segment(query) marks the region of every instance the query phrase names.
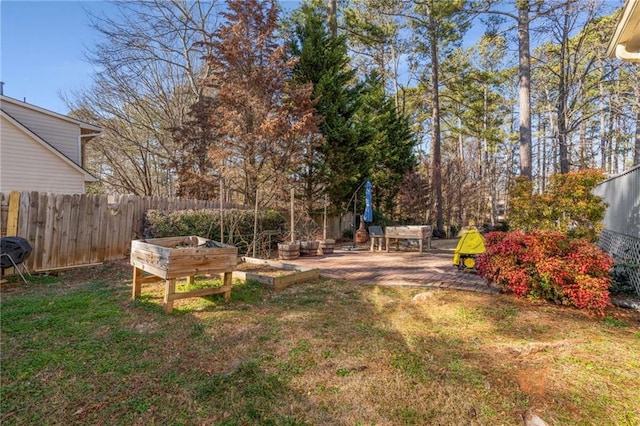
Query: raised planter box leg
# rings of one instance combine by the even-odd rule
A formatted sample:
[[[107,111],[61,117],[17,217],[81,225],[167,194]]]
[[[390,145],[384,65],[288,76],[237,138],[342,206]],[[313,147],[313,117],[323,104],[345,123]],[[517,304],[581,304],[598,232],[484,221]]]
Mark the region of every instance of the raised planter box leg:
[[[171,313],[173,309],[173,305],[174,301],[171,296],[175,294],[176,278],[172,279],[167,279],[165,282],[164,305],[164,309],[167,314]]]
[[[227,291],[224,292],[224,300],[229,302],[231,294],[232,278],[232,272],[225,272],[224,275],[224,280],[223,284]]]
[[[135,299],[134,300],[141,295],[141,285],[142,283],[140,281],[143,275],[143,270],[136,267],[134,267],[133,274],[133,280],[132,299]]]

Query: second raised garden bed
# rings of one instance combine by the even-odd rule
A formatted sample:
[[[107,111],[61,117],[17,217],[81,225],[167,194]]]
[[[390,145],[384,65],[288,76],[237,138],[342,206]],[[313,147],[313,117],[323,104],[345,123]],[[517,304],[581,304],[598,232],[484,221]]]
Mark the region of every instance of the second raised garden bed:
[[[239,264],[233,272],[233,278],[243,281],[251,280],[259,282],[273,288],[274,291],[279,292],[293,284],[305,281],[318,279],[320,275],[318,269],[289,264],[276,261],[246,257],[243,257],[243,262]]]

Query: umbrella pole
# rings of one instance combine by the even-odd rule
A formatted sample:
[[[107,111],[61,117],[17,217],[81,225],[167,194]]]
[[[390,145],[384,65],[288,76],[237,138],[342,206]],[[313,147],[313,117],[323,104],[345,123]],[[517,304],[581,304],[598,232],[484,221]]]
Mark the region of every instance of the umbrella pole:
[[[295,223],[294,212],[295,214],[294,207],[294,188],[291,188],[291,192],[290,211],[291,218],[290,216],[291,226],[291,243],[295,243],[295,230],[294,232]]]
[[[354,192],[355,197],[354,198],[354,205],[353,224],[353,248],[357,247],[356,246],[356,242],[357,224],[357,218],[356,214],[357,208],[356,210],[357,200],[357,189],[355,194]]]
[[[325,193],[324,200],[324,212],[323,231],[323,239],[326,240],[327,238],[328,219],[327,218],[327,196]]]

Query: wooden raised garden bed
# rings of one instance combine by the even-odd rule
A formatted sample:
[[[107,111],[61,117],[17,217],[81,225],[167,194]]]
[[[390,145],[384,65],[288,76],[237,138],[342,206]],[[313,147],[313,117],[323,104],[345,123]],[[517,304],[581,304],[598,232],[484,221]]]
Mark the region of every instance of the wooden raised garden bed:
[[[238,265],[238,270],[233,271],[233,278],[243,281],[251,280],[256,281],[271,287],[277,292],[279,292],[291,285],[299,282],[318,279],[320,275],[318,269],[311,268],[268,260],[244,257],[243,262]]]
[[[158,238],[132,241],[130,262],[134,266],[132,299],[141,295],[141,284],[165,280],[164,305],[164,310],[168,313],[172,312],[174,300],[193,297],[200,297],[223,292],[226,300],[230,297],[232,280],[232,273],[238,262],[237,251],[236,247],[224,244],[196,236]],[[176,278],[187,278],[189,283],[193,283],[196,274],[225,274],[222,287],[206,288],[184,292],[175,292]],[[145,272],[151,276],[144,276]]]

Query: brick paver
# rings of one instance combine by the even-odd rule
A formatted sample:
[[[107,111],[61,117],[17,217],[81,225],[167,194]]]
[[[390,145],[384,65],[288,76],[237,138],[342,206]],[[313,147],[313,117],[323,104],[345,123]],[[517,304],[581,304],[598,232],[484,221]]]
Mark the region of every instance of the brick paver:
[[[304,266],[318,268],[322,276],[361,282],[365,284],[391,286],[412,286],[428,288],[441,288],[488,293],[497,293],[498,289],[487,286],[485,279],[473,273],[461,272],[452,264],[453,250],[430,250],[421,254],[416,251],[371,252],[363,249],[349,250],[336,248],[334,254],[328,255],[303,257],[285,262]]]

